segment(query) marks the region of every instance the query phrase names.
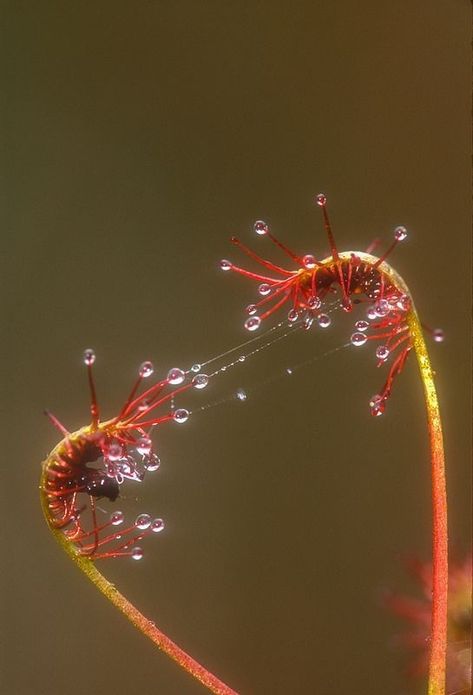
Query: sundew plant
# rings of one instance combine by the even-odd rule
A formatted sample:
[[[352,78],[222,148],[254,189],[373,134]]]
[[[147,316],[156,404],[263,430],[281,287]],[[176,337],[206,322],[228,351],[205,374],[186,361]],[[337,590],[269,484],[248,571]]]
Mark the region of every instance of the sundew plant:
[[[408,285],[387,261],[395,246],[406,239],[409,231],[403,226],[396,227],[391,245],[379,256],[373,255],[374,249],[341,251],[337,247],[329,219],[325,194],[318,194],[316,204],[321,208],[330,254],[322,259],[308,253],[301,257],[276,238],[264,220],[258,220],[253,227],[257,235],[268,238],[289,261],[289,268],[259,255],[236,238],[231,239],[235,246],[250,260],[248,269],[227,259],[220,261],[220,269],[258,283],[259,301],[246,307],[245,328],[256,337],[261,326],[283,313],[283,324],[309,330],[314,323],[322,328],[329,328],[334,307],[342,309],[350,326],[350,313],[356,304],[366,309],[365,318],[357,320],[349,329],[349,341],[356,349],[374,343],[378,366],[386,372],[377,394],[367,394],[371,414],[379,418],[385,411],[394,386],[411,352],[417,360],[423,388],[430,442],[432,504],[432,590],[429,670],[426,690],[429,695],[444,695],[446,678],[448,565],[447,542],[447,508],[442,426],[432,370],[420,321]],[[164,530],[164,521],[143,510],[133,519],[127,519],[119,507],[121,486],[128,480],[143,482],[160,466],[152,429],[169,421],[183,425],[191,413],[175,403],[175,399],[191,389],[201,390],[227,367],[239,363],[238,359],[208,375],[202,372],[203,365],[194,365],[188,369],[172,368],[165,377],[152,383],[153,365],[146,361],[139,367],[137,378],[117,415],[105,421],[101,420],[93,369],[95,354],[91,348],[83,353],[89,381],[91,411],[90,423],[71,433],[53,414],[47,413],[62,437],[43,463],[40,488],[43,511],[50,530],[69,556],[97,587],[132,623],[161,649],[212,692],[226,694],[236,692],[192,658],[135,608],[97,569],[96,562],[126,556],[139,561],[143,556],[142,542]],[[106,500],[112,507],[108,520],[100,522],[97,513],[97,500]],[[426,329],[437,342],[443,339],[442,331]]]

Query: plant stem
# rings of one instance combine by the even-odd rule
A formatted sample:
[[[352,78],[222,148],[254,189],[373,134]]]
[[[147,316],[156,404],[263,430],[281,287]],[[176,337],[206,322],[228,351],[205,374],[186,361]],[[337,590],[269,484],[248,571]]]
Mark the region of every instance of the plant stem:
[[[442,430],[438,401],[430,361],[417,314],[414,308],[408,314],[408,322],[418,362],[424,389],[430,440],[432,488],[432,502],[433,518],[432,522],[433,544],[432,611],[431,638],[428,691],[428,695],[445,695],[446,661],[448,580],[448,544],[447,503],[444,454]]]
[[[145,635],[156,644],[158,648],[178,663],[178,665],[202,683],[209,691],[218,695],[238,695],[235,691],[221,681],[190,656],[169,638],[148,619],[97,570],[93,561],[78,554],[77,550],[67,539],[61,530],[57,529],[50,523],[46,497],[43,492],[44,488],[44,475],[48,459],[43,465],[43,473],[41,483],[41,500],[43,511],[51,531],[59,543],[74,562],[106,597]]]

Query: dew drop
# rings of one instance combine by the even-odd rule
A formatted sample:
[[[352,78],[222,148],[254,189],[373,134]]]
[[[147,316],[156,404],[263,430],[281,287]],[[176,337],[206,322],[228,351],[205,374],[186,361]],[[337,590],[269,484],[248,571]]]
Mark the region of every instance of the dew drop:
[[[407,235],[407,229],[403,226],[399,226],[395,228],[394,232],[394,236],[397,241],[402,241],[406,239]]]
[[[444,341],[445,337],[445,334],[443,330],[439,328],[435,329],[434,329],[432,334],[434,341],[439,343]]]
[[[157,533],[161,532],[164,528],[164,523],[163,519],[159,518],[155,518],[151,523],[150,526],[150,530],[155,533]]]
[[[146,410],[149,406],[149,402],[147,399],[143,399],[138,405],[138,410],[142,412]]]
[[[287,318],[290,323],[293,323],[297,321],[299,315],[297,310],[295,309],[291,309],[288,313],[288,314]]]
[[[355,322],[355,329],[356,327],[358,331],[366,331],[369,327],[370,324],[367,321],[361,320]]]
[[[304,330],[309,330],[311,327],[314,321],[314,316],[309,313],[304,317],[303,322],[303,326]]]
[[[160,460],[159,458],[155,453],[148,455],[143,464],[146,471],[152,472],[157,471],[160,466]]]
[[[131,555],[132,559],[137,560],[141,560],[143,557],[143,551],[141,547],[135,546],[137,547],[133,547],[131,551]]]
[[[172,385],[177,385],[182,384],[185,378],[185,372],[179,368],[173,368],[168,372],[167,379],[168,383]]]
[[[116,442],[112,442],[108,447],[106,454],[106,458],[110,461],[117,461],[121,459],[123,455],[123,449],[120,443]]]
[[[331,323],[331,319],[329,315],[322,313],[317,316],[317,320],[318,324],[321,328],[325,328],[329,327]]]
[[[246,401],[247,399],[247,394],[245,390],[241,388],[240,388],[236,391],[235,396],[236,398],[242,402]]]
[[[143,378],[147,378],[152,375],[154,371],[154,367],[152,362],[150,361],[146,361],[141,364],[141,365],[139,369],[139,376]]]
[[[152,442],[150,438],[146,436],[142,436],[137,440],[136,445],[136,450],[140,455],[147,456],[150,454],[152,446]]]
[[[111,524],[116,526],[122,524],[124,520],[124,513],[121,511],[114,511],[110,516],[110,520]]]
[[[197,373],[200,372],[201,368],[202,368],[200,364],[197,363],[192,365],[191,370],[193,373]]]
[[[315,268],[316,264],[316,260],[314,256],[311,254],[306,254],[302,259],[304,267],[309,270]]]
[[[96,358],[95,351],[92,349],[85,349],[83,355],[83,359],[84,363],[88,366],[90,366],[94,364]]]
[[[356,332],[351,335],[350,341],[355,347],[361,346],[365,344],[367,340],[367,336],[364,333],[360,332]]]
[[[244,362],[246,360],[246,356],[244,355],[240,355],[238,359],[239,362]]]
[[[375,302],[374,309],[378,317],[382,317],[386,316],[389,312],[390,311],[390,307],[389,303],[386,299],[382,298],[383,299],[380,299]]]
[[[271,286],[267,283],[263,283],[259,285],[258,290],[259,294],[263,296],[268,296],[271,292]]]
[[[408,311],[410,309],[411,303],[409,296],[405,294],[404,294],[399,297],[397,304],[397,306],[400,310],[404,311]]]
[[[206,387],[208,385],[209,381],[209,377],[205,374],[198,374],[192,379],[192,383],[195,388],[198,389],[202,389]]]
[[[287,367],[286,372],[288,375],[292,375],[293,373],[293,372],[292,368],[288,368]]]
[[[230,261],[226,259],[222,259],[219,264],[221,270],[226,271],[228,271],[232,269],[232,265],[233,265]]]
[[[260,326],[261,325],[261,321],[260,317],[256,316],[252,316],[246,320],[244,324],[244,327],[249,331],[253,331],[257,330]]]
[[[371,415],[375,416],[379,416],[383,414],[385,409],[385,401],[381,395],[377,394],[370,399],[369,403]]]
[[[265,221],[261,220],[257,220],[254,224],[254,231],[259,235],[266,235],[269,231],[269,227]]]
[[[173,418],[177,423],[181,424],[187,421],[189,417],[190,414],[188,410],[183,408],[178,408],[180,409],[175,410],[173,414]]]
[[[308,301],[307,304],[310,309],[314,309],[317,310],[321,307],[322,303],[322,300],[317,296],[311,296]]]
[[[322,207],[326,205],[326,201],[327,201],[325,194],[321,193],[319,193],[316,197],[316,204]]]
[[[135,525],[138,529],[142,530],[146,530],[150,526],[151,522],[151,517],[147,514],[143,513],[138,515],[135,521]]]
[[[389,356],[390,352],[389,348],[385,345],[382,345],[378,346],[375,353],[377,358],[382,361],[385,361]]]
[[[379,317],[378,316],[375,308],[373,307],[369,307],[366,313],[369,320],[374,320]]]

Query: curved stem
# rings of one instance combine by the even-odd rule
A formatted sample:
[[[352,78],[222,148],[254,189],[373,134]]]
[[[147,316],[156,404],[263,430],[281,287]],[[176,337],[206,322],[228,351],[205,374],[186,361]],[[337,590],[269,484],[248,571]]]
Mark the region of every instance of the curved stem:
[[[43,493],[44,485],[45,465],[43,465],[43,471],[41,483],[41,502],[44,514],[49,527],[58,542],[75,563],[95,585],[130,621],[136,627],[153,642],[162,651],[174,660],[181,667],[203,684],[209,691],[218,695],[238,695],[235,691],[221,681],[190,656],[169,638],[148,619],[97,570],[93,561],[78,554],[73,545],[67,540],[62,531],[55,528],[50,523],[46,499]]]
[[[429,671],[428,695],[444,695],[445,691],[447,627],[448,573],[448,544],[447,503],[444,454],[442,430],[438,401],[429,358],[419,321],[414,308],[408,314],[408,322],[423,383],[430,439],[431,459],[433,526],[433,556],[431,645]]]

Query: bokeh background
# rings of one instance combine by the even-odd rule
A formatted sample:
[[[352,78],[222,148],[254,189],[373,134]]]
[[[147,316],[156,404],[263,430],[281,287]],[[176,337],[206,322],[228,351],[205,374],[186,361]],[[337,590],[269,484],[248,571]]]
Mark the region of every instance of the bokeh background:
[[[81,357],[84,347],[95,347],[99,396],[106,415],[116,412],[142,359],[153,359],[159,373],[206,359],[245,340],[243,307],[256,296],[253,283],[219,272],[218,259],[239,256],[228,240],[233,233],[274,259],[282,260],[250,227],[261,216],[294,250],[323,254],[327,246],[313,194],[325,191],[340,248],[363,249],[377,235],[388,245],[394,225],[406,224],[410,235],[391,260],[409,283],[424,321],[447,332],[443,345],[431,343],[445,425],[453,554],[463,555],[470,545],[470,400],[470,6],[463,0],[376,1],[187,0],[70,2],[2,2],[5,216],[2,226],[2,389],[4,437],[2,451],[2,692],[28,695],[152,693],[194,695],[205,691],[160,654],[105,601],[55,545],[41,517],[37,489],[41,461],[58,437],[41,412],[47,406],[73,429],[88,419],[88,395]],[[167,425],[158,434],[163,467],[142,486],[128,487],[122,507],[163,516],[167,531],[145,543],[145,560],[102,563],[101,568],[160,627],[242,694],[318,693],[413,694],[424,692],[424,683],[405,681],[402,656],[395,643],[402,626],[381,606],[383,590],[417,591],[402,567],[406,554],[430,557],[430,491],[426,427],[416,363],[410,359],[383,418],[370,418],[367,403],[384,380],[370,349],[344,350],[325,358],[322,353],[347,341],[352,318],[337,313],[332,329],[294,335],[213,383],[193,401],[194,408],[223,398],[225,404],[195,414],[185,426]],[[231,397],[238,386],[248,389],[246,404]],[[314,359],[288,379],[283,369]]]

